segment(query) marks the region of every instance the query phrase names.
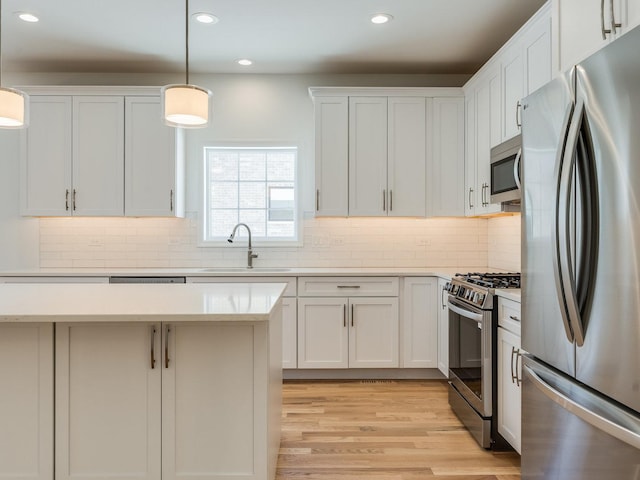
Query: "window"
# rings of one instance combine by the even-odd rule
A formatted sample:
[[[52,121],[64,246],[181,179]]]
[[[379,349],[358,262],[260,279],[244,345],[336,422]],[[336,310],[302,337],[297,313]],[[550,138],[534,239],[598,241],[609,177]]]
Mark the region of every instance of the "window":
[[[205,152],[205,193],[204,242],[226,241],[236,223],[246,223],[251,229],[253,240],[259,242],[298,242],[297,192],[296,187],[297,147],[272,147],[267,148],[247,147],[206,147]],[[240,229],[238,235],[246,235],[245,230]]]

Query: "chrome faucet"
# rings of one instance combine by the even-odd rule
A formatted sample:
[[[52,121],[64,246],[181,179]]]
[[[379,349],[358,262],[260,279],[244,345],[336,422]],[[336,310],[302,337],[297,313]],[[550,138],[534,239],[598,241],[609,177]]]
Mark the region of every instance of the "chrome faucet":
[[[247,268],[249,269],[253,268],[253,259],[258,257],[258,254],[254,254],[252,251],[252,246],[251,231],[248,225],[244,223],[238,223],[233,229],[232,233],[227,240],[229,243],[233,243],[234,238],[236,234],[238,228],[241,226],[245,227],[248,233],[248,249],[247,264]]]

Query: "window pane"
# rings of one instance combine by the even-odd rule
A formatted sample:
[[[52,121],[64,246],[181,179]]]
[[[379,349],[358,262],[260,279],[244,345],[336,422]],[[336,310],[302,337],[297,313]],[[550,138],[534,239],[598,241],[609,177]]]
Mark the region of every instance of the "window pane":
[[[295,181],[295,154],[292,152],[283,152],[275,153],[275,152],[268,156],[267,169],[267,179],[271,181]]]
[[[209,233],[210,237],[228,237],[231,233],[234,227],[238,222],[238,210],[235,209],[231,210],[212,210],[210,213]]]
[[[265,183],[259,182],[244,182],[240,184],[240,208],[266,208],[266,187]]]
[[[209,174],[211,180],[238,180],[238,154],[234,152],[232,153],[222,151],[224,152],[218,152],[210,153],[209,157],[210,159],[210,167]]]
[[[240,222],[248,224],[252,232],[252,236],[257,237],[262,237],[266,236],[266,210],[262,209],[260,210],[240,210],[239,213]]]
[[[238,183],[232,182],[211,182],[211,190],[210,205],[212,209],[229,208],[238,208]]]
[[[241,181],[256,180],[264,181],[266,172],[266,154],[263,152],[253,152],[249,153],[242,153],[240,156],[239,166],[240,170],[240,177]]]

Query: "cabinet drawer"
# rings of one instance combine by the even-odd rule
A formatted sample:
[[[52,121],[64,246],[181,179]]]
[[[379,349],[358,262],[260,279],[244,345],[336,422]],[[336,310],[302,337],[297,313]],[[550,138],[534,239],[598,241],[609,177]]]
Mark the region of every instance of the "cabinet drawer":
[[[517,302],[505,298],[499,297],[498,300],[498,325],[519,336],[521,331],[521,304]]]
[[[337,296],[352,297],[360,297],[367,296],[371,297],[382,296],[398,296],[399,289],[397,277],[299,277],[299,296],[304,297],[312,297],[316,296],[323,297],[333,297]]]
[[[296,282],[296,277],[263,277],[246,275],[248,276],[221,277],[219,276],[213,276],[209,277],[205,276],[187,277],[187,283],[283,283],[287,284],[282,297],[296,297],[297,293]]]

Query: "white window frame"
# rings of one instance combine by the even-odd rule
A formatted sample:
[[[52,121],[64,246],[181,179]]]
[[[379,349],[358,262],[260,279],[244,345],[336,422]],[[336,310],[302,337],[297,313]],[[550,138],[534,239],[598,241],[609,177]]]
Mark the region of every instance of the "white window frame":
[[[202,177],[200,199],[201,211],[199,217],[199,232],[198,247],[228,248],[247,248],[246,241],[242,241],[231,243],[227,242],[227,237],[208,239],[209,205],[209,173],[207,167],[207,150],[212,149],[264,150],[273,149],[294,149],[296,153],[296,159],[294,179],[294,203],[295,239],[287,240],[283,239],[271,240],[266,240],[262,237],[252,237],[252,244],[261,248],[270,247],[291,247],[302,246],[302,217],[300,205],[300,147],[294,142],[262,143],[247,142],[235,143],[211,143],[202,146],[202,160],[201,167]],[[239,229],[240,234],[246,234],[246,229]]]

